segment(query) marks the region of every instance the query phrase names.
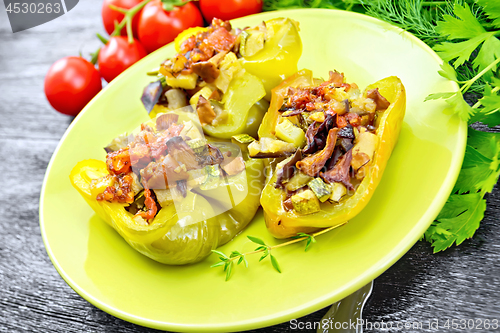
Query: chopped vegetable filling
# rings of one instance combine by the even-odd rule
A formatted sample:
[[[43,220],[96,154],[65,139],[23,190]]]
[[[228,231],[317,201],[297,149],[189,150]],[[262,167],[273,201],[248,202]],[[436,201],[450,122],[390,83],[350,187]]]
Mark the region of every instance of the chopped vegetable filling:
[[[378,88],[369,90],[363,95],[355,83],[345,83],[343,73],[331,72],[328,80],[313,86],[288,87],[283,98],[283,104],[278,108],[279,113],[274,133],[276,138],[264,137],[250,145],[250,156],[255,157],[277,157],[291,155],[291,148],[284,143],[293,144],[295,153],[277,165],[275,187],[284,189],[286,193],[283,199],[283,205],[286,210],[292,210],[300,214],[311,214],[320,210],[320,203],[328,202],[334,204],[353,195],[371,166],[374,154],[379,144],[379,139],[376,134],[377,128],[377,119],[390,104],[385,97],[380,94]]]
[[[245,171],[245,163],[242,157],[235,156],[229,152],[224,155],[216,145],[207,142],[197,127],[190,121],[180,122],[178,114],[166,113],[158,116],[154,124],[142,124],[141,129],[137,134],[130,136],[121,136],[113,141],[115,146],[122,147],[114,151],[110,150],[113,145],[108,145],[106,163],[109,174],[92,182],[94,188],[98,190],[96,200],[131,204],[127,209],[134,214],[147,222],[153,219],[162,207],[168,206],[176,196],[186,197],[191,189],[202,186],[217,186],[220,180],[227,176],[233,176]],[[117,140],[124,137],[129,138],[130,142],[124,145],[124,140],[120,140],[120,145],[116,144]]]

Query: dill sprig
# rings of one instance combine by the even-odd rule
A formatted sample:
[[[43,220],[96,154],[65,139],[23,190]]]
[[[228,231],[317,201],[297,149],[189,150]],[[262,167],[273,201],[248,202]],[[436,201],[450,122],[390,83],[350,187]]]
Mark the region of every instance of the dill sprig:
[[[335,9],[359,11],[362,9],[361,2],[360,0],[264,0],[263,9],[265,11],[272,11],[286,9],[309,8],[318,8]]]
[[[440,34],[436,32],[435,23],[440,20],[443,14],[451,12],[447,1],[432,1],[410,0],[403,1],[391,0],[361,0],[362,4],[366,10],[366,14],[387,22],[389,22],[405,30],[410,32],[431,46],[444,39]]]

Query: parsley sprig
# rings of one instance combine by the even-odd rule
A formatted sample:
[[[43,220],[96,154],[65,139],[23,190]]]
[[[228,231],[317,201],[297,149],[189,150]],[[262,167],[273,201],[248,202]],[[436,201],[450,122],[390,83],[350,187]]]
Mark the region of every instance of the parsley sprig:
[[[388,0],[378,0],[368,7],[368,14],[378,13],[378,17],[392,22],[407,30],[414,33],[432,47],[444,61],[439,74],[447,79],[457,82],[460,87],[459,91],[432,94],[425,99],[443,99],[452,107],[459,117],[470,124],[481,122],[491,127],[500,125],[500,80],[497,72],[500,60],[500,5],[487,0],[469,1],[448,1],[439,3],[435,1],[436,7],[427,9],[420,0],[407,0],[396,2]],[[431,243],[435,252],[443,251],[454,244],[460,245],[465,239],[472,237],[478,228],[486,210],[486,194],[491,192],[499,177],[500,134],[479,131],[469,128],[467,146],[463,165],[453,191],[439,215],[425,233],[424,238]],[[464,99],[464,94],[471,94],[479,97],[474,105],[469,105]],[[399,20],[395,22],[391,12],[384,11],[384,7],[392,7],[399,15]],[[434,9],[435,14],[429,14]]]
[[[262,262],[265,258],[269,257],[272,266],[277,272],[281,273],[282,271],[277,259],[272,253],[273,250],[282,247],[305,241],[306,242],[304,250],[307,251],[312,244],[316,243],[316,237],[339,227],[347,223],[346,221],[344,223],[324,229],[312,234],[300,233],[292,237],[292,240],[272,246],[265,243],[262,239],[252,236],[247,236],[248,239],[259,246],[253,251],[244,253],[237,251],[232,251],[229,256],[220,251],[212,250],[212,252],[218,255],[220,261],[212,265],[211,267],[223,267],[223,269],[226,273],[225,278],[227,282],[230,279],[234,266],[244,263],[245,267],[248,267],[247,255],[262,254],[258,262]]]

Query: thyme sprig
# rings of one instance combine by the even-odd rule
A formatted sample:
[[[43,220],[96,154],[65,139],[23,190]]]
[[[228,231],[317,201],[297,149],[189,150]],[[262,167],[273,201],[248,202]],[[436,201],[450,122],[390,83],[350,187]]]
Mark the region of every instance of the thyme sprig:
[[[244,263],[245,267],[248,267],[248,262],[246,258],[250,255],[262,253],[259,262],[263,261],[265,258],[269,257],[272,266],[277,272],[281,273],[282,271],[280,266],[276,258],[272,253],[272,251],[278,248],[294,244],[299,242],[306,241],[305,250],[307,252],[312,244],[316,243],[315,237],[328,232],[341,226],[346,224],[347,222],[324,229],[312,234],[303,233],[299,233],[289,241],[272,246],[265,243],[262,239],[252,236],[246,236],[250,241],[258,245],[259,245],[254,251],[243,253],[235,250],[228,255],[220,251],[212,250],[212,252],[218,255],[220,261],[212,265],[211,268],[223,266],[223,269],[226,273],[225,278],[227,282],[231,276],[232,272],[234,266]]]

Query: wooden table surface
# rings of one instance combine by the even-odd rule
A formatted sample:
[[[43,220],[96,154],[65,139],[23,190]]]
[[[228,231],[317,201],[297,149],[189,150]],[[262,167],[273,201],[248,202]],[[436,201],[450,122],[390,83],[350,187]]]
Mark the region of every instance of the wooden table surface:
[[[0,194],[0,332],[153,332],[153,330],[135,325],[116,318],[91,305],[71,289],[57,273],[45,251],[40,232],[38,214],[40,189],[48,162],[58,142],[72,119],[54,111],[46,101],[43,91],[43,79],[50,65],[59,58],[81,52],[86,55],[100,46],[94,32],[103,32],[100,15],[101,0],[82,0],[73,10],[55,20],[29,30],[12,34],[5,11],[0,8],[0,173],[4,182]],[[365,308],[364,318],[372,322],[426,322],[438,319],[441,325],[447,320],[481,319],[500,320],[500,192],[496,189],[488,198],[486,216],[474,238],[443,253],[433,254],[428,243],[419,242],[398,262],[375,281],[374,291]],[[253,332],[284,332],[293,331],[288,323],[261,329]],[[299,319],[305,323],[317,321],[327,312],[327,308]],[[404,331],[437,332],[423,325],[423,329]]]

